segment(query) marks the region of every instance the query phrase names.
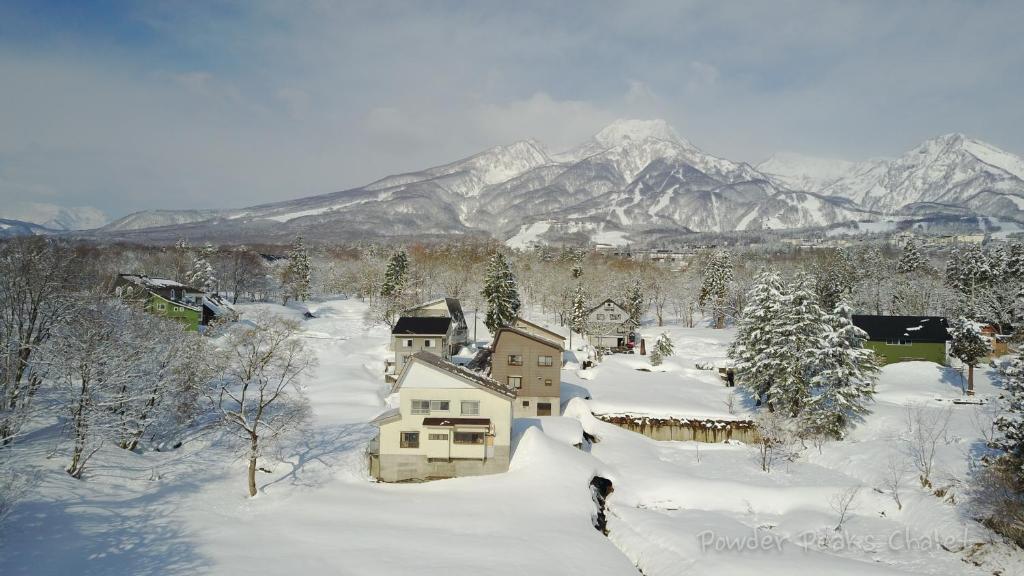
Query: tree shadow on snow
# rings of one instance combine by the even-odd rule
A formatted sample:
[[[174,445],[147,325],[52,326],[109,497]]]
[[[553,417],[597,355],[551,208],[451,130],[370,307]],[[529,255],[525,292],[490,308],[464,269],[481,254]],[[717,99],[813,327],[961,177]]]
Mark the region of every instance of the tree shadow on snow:
[[[294,485],[311,487],[320,485],[334,476],[332,472],[341,462],[351,458],[363,459],[364,448],[376,433],[377,428],[365,422],[347,425],[308,429],[301,433],[297,441],[291,443],[280,451],[279,457],[282,464],[290,467],[285,473],[262,485],[262,490],[286,481]]]
[[[188,531],[175,513],[181,506],[180,500],[174,497],[176,493],[196,491],[197,483],[179,483],[165,485],[150,493],[128,498],[72,497],[61,500],[32,500],[21,503],[7,520],[0,533],[0,572],[6,575],[75,574],[82,576],[133,575],[178,575],[204,573],[211,564],[195,547]]]

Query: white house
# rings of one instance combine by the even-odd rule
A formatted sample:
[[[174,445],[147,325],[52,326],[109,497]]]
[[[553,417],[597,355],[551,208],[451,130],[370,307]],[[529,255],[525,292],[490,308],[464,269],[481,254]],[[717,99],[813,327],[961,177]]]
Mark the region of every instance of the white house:
[[[515,391],[485,376],[454,364],[428,352],[417,352],[409,358],[399,376],[394,389],[399,393],[399,407],[381,414],[373,422],[379,429],[379,434],[370,446],[370,473],[381,481],[394,482],[498,473],[508,470],[511,450],[511,429]]]
[[[620,346],[625,346],[629,334],[632,330],[630,315],[622,306],[610,299],[606,299],[587,312],[586,329],[588,342],[592,345],[599,348],[610,348]]]

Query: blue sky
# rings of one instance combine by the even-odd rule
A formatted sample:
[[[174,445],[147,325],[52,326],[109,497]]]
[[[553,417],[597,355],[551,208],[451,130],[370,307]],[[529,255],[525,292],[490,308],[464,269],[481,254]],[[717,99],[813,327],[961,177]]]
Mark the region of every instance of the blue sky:
[[[617,117],[665,118],[687,139],[714,154],[755,163],[780,150],[851,159],[895,155],[932,136],[957,130],[1019,154],[1024,152],[1024,42],[1020,41],[1024,2],[684,2],[217,2],[56,2],[7,0],[0,7],[0,201],[98,206],[114,217],[146,208],[206,208],[239,206],[328,192],[362,184],[384,175],[446,162],[497,144],[533,137],[557,151],[585,138]]]

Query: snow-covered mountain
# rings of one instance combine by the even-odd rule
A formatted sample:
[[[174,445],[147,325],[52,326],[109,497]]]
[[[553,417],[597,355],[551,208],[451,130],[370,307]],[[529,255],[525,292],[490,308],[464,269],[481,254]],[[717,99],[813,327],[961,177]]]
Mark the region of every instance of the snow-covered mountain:
[[[756,167],[708,154],[680,136],[663,120],[619,120],[569,150],[551,154],[536,141],[522,141],[492,148],[449,164],[383,178],[365,186],[324,195],[233,210],[148,211],[127,216],[101,229],[103,234],[170,241],[180,237],[226,241],[284,240],[300,233],[312,239],[331,240],[471,234],[510,238],[556,239],[564,235],[621,241],[642,237],[646,231],[722,231],[814,227],[900,215],[944,214],[1018,215],[1024,206],[1024,160],[986,144],[955,134],[930,140],[895,160],[852,162],[779,154]]]
[[[33,202],[13,202],[0,207],[0,218],[32,224],[48,229],[61,231],[80,230],[86,230],[98,228],[109,222],[109,218],[101,211],[92,207],[64,207],[52,204]]]
[[[757,166],[759,170],[781,185],[829,196],[849,199],[864,209],[891,215],[933,213],[967,213],[1024,219],[1024,159],[959,133],[953,133],[929,139],[896,159],[853,163],[792,156],[775,157]]]

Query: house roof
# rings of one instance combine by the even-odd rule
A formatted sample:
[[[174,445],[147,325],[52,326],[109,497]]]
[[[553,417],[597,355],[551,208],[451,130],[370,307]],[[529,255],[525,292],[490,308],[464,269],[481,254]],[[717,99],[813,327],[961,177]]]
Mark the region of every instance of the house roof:
[[[495,336],[492,347],[496,349],[503,333],[513,333],[559,350],[563,350],[561,342],[555,342],[524,330],[516,328],[500,328]]]
[[[460,426],[490,426],[490,419],[486,418],[464,418],[458,417],[454,418],[434,417],[423,418],[423,426],[447,427]]]
[[[517,317],[515,322],[519,323],[520,322],[538,330],[544,333],[552,336],[554,338],[548,338],[551,340],[555,340],[555,339],[564,341],[565,337],[558,333],[525,319],[521,317]]]
[[[854,325],[866,332],[872,341],[900,340],[908,340],[913,342],[936,343],[942,343],[950,340],[947,321],[944,317],[930,316],[890,316],[868,315],[853,315],[852,320]]]
[[[429,352],[421,351],[410,356],[411,361],[420,361],[440,369],[462,379],[467,382],[495,393],[514,399],[516,395],[516,391],[488,377],[464,367],[459,366],[447,361],[440,357]],[[407,371],[411,362],[406,364]],[[396,385],[402,381],[401,376]]]
[[[174,280],[161,278],[152,278],[142,274],[119,274],[120,278],[126,281],[146,288],[152,290],[157,290],[174,288],[199,293],[203,291],[188,286]]]
[[[382,413],[376,417],[370,422],[373,424],[381,424],[389,421],[396,420],[401,418],[400,409],[398,408],[392,408]]]
[[[595,306],[590,309],[586,312],[588,315],[596,311],[607,303],[611,303],[624,311],[626,310],[622,305],[609,298],[604,300]]]
[[[447,334],[453,318],[437,316],[425,317],[402,316],[398,321],[392,330],[392,334],[412,334],[443,335]]]
[[[444,302],[450,316],[459,326],[466,326],[466,321],[460,301],[456,298],[445,297],[423,302],[413,307],[406,309],[403,313],[413,316],[412,312],[418,309]]]

